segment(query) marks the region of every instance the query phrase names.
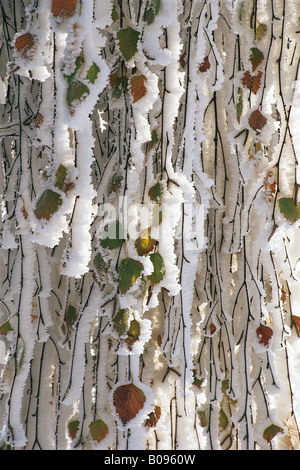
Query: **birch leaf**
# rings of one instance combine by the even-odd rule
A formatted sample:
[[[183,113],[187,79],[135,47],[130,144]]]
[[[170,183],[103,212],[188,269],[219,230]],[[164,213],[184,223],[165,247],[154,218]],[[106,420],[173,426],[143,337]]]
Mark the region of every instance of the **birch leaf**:
[[[156,130],[153,130],[151,133],[151,141],[149,141],[147,145],[148,147],[148,151],[152,149],[158,141],[158,135]]]
[[[102,247],[104,248],[113,249],[119,248],[121,246],[123,238],[123,230],[121,225],[119,221],[117,221],[117,222],[110,225],[107,232],[108,236],[100,242]]]
[[[226,414],[222,408],[221,408],[219,412],[219,425],[222,430],[225,430],[227,428],[228,424],[229,423],[228,418]]]
[[[130,82],[131,84],[131,92],[133,97],[133,101],[134,103],[142,98],[146,94],[147,90],[144,84],[147,78],[142,75],[138,75],[133,77],[132,77]]]
[[[93,84],[97,78],[98,74],[99,74],[100,70],[99,66],[94,62],[93,63],[90,67],[88,71],[86,76],[86,80]]]
[[[199,69],[200,72],[205,72],[210,69],[210,65],[211,67],[208,56],[209,55],[205,56],[202,63],[200,64]]]
[[[74,15],[76,8],[77,4],[77,0],[52,0],[52,7],[51,11],[54,17],[70,17]]]
[[[121,183],[123,179],[123,176],[119,174],[114,174],[110,179],[107,190],[108,197],[109,196],[114,193],[117,193],[119,190],[121,186]]]
[[[267,26],[265,24],[261,23],[256,29],[256,38],[258,41],[262,39],[265,36],[267,32]]]
[[[140,325],[138,321],[134,319],[130,323],[129,329],[127,334],[128,336],[127,340],[126,338],[126,343],[128,347],[129,350],[132,350],[133,344],[139,339],[140,331]]]
[[[89,93],[90,92],[88,86],[86,85],[82,82],[78,80],[73,80],[69,85],[67,91],[67,95],[66,99],[69,106],[70,107],[75,103],[73,102],[79,101],[85,98]]]
[[[262,71],[259,71],[257,75],[252,76],[250,72],[247,70],[244,74],[242,78],[242,84],[252,91],[252,92],[256,94],[260,87],[262,74]]]
[[[253,71],[261,64],[264,59],[264,55],[263,54],[258,48],[254,47],[255,48],[251,48],[250,62],[251,62]]]
[[[259,343],[262,344],[267,347],[269,346],[269,343],[273,335],[273,331],[272,328],[271,328],[266,325],[260,324],[260,326],[256,329],[256,333],[259,340]]]
[[[96,421],[91,422],[89,426],[90,432],[92,439],[96,440],[98,443],[101,442],[108,433],[108,427],[105,422],[100,419],[94,420]]]
[[[56,173],[55,178],[55,185],[58,189],[63,190],[65,183],[66,178],[67,170],[63,165],[59,165],[59,167]]]
[[[56,212],[63,202],[61,197],[58,193],[51,190],[52,189],[47,189],[42,194],[37,202],[36,207],[34,211],[35,216],[39,219],[43,219],[50,220],[51,216]]]
[[[123,336],[126,332],[128,328],[128,323],[129,313],[128,309],[120,309],[113,317],[112,322],[113,320],[113,325],[115,330],[118,334],[119,336]]]
[[[128,61],[134,56],[137,51],[137,44],[139,39],[140,33],[130,27],[121,30],[117,33],[117,37],[119,42],[119,47],[122,54],[124,58]]]
[[[157,202],[157,203],[161,201],[161,199],[163,192],[163,188],[162,186],[159,182],[157,183],[149,189],[148,193],[149,197],[152,201]]]
[[[243,109],[243,93],[241,88],[239,88],[238,91],[239,98],[237,103],[236,106],[236,114],[238,123],[240,123],[240,121]]]
[[[266,428],[265,429],[263,432],[263,438],[267,441],[268,445],[274,437],[280,432],[283,433],[283,428],[280,427],[274,424],[272,424]]]
[[[75,61],[75,67],[74,71],[70,74],[69,75],[65,74],[63,74],[64,78],[70,83],[74,80],[79,71],[84,63],[84,59],[82,54],[78,56]],[[64,66],[63,65],[62,71],[64,70]]]
[[[9,321],[7,321],[1,325],[0,328],[0,335],[8,335],[6,334],[10,331],[13,331],[13,329]]]
[[[145,403],[146,399],[144,392],[132,383],[126,385],[120,386],[114,391],[113,398],[113,402],[117,413],[120,419],[124,425],[129,421],[134,418],[143,407]]]
[[[108,265],[105,261],[101,253],[99,252],[98,252],[95,257],[94,260],[94,265],[98,273],[100,274],[108,269]]]
[[[147,426],[150,427],[155,427],[160,418],[161,414],[161,407],[156,405],[154,411],[149,414],[149,418],[146,423]]]
[[[155,17],[157,14],[159,10],[160,6],[160,0],[152,0],[150,4],[150,6],[145,12],[144,17],[144,21],[147,22],[148,25],[152,23],[155,19]]]
[[[119,275],[119,287],[122,294],[126,293],[128,289],[132,286],[138,277],[140,276],[143,269],[143,264],[140,262],[131,258],[126,258],[121,261],[118,271]]]
[[[75,439],[76,436],[79,429],[80,423],[80,421],[78,420],[73,420],[68,423],[68,432],[71,439]]]
[[[150,281],[152,286],[159,283],[162,280],[164,276],[165,272],[164,262],[162,256],[157,252],[150,254],[150,258],[153,264],[154,268],[154,270],[152,274],[147,277]]]
[[[143,256],[149,254],[154,249],[157,244],[157,240],[151,238],[149,234],[149,228],[142,233],[142,234],[135,242],[135,247],[139,256]]]
[[[77,311],[75,307],[73,305],[69,305],[67,311],[66,310],[66,315],[65,319],[68,326],[71,327],[74,323],[76,319],[77,315]]]
[[[292,315],[292,319],[296,327],[296,329],[298,337],[300,337],[300,316]]]
[[[24,33],[23,35],[19,36],[15,39],[15,47],[22,57],[27,58],[31,55],[33,47],[34,47],[35,43],[35,39],[33,35],[28,32],[29,33]]]
[[[260,132],[265,125],[267,121],[267,120],[262,114],[259,110],[256,110],[252,112],[249,118],[249,123],[252,129]]]
[[[202,427],[206,427],[208,423],[208,422],[205,411],[201,410],[199,410],[198,413],[200,421],[200,423]]]
[[[293,223],[299,219],[300,217],[300,201],[296,206],[295,200],[292,198],[283,198],[279,199],[279,208],[281,212],[287,220]]]

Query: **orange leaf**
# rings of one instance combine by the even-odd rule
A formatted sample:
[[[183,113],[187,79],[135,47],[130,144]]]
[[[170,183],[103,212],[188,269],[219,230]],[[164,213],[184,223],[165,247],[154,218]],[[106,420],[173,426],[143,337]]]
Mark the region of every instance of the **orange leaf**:
[[[210,67],[210,63],[208,58],[208,54],[207,56],[205,56],[203,61],[200,65],[199,67],[199,71],[203,72],[207,71]]]
[[[260,87],[261,81],[262,73],[260,70],[257,75],[253,76],[251,75],[249,71],[247,71],[244,74],[243,78],[242,76],[242,84],[248,88],[254,93],[256,94]]]
[[[131,90],[133,97],[133,101],[134,103],[140,99],[146,94],[147,90],[144,84],[146,80],[146,78],[142,75],[138,75],[131,78]]]
[[[52,8],[51,10],[54,17],[70,17],[74,15],[76,8],[77,4],[77,0],[52,0]]]
[[[267,347],[269,346],[269,342],[271,339],[273,335],[273,331],[272,328],[262,324],[260,324],[260,326],[256,329],[256,333],[259,340],[259,343],[262,344]]]
[[[35,43],[35,39],[33,35],[29,33],[26,33],[16,38],[15,43],[15,47],[22,57],[28,57],[32,51],[32,49]]]
[[[142,390],[137,387],[132,383],[126,385],[120,386],[114,391],[113,398],[113,402],[117,413],[120,419],[124,425],[129,421],[134,418],[143,407],[146,400],[146,398]]]
[[[260,131],[265,125],[267,121],[267,120],[262,114],[259,110],[254,110],[256,111],[253,111],[249,118],[249,123],[253,130]]]

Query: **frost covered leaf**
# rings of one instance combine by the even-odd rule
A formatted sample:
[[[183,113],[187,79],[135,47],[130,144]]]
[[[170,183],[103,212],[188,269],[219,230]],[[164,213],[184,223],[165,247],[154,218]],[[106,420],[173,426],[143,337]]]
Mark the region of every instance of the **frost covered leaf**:
[[[120,98],[122,94],[122,93],[126,93],[128,89],[128,79],[126,75],[119,75],[119,72],[115,72],[111,74],[110,75],[109,80],[112,88],[113,96],[116,98]]]
[[[64,78],[70,83],[74,80],[79,71],[83,65],[84,63],[84,59],[82,54],[78,56],[75,61],[75,68],[73,72],[68,75],[67,74],[63,74]],[[63,65],[62,71],[64,70],[64,66]]]
[[[97,78],[98,74],[99,74],[100,70],[99,66],[94,62],[93,63],[90,67],[88,71],[86,76],[86,80],[93,84]]]
[[[253,71],[261,64],[264,59],[264,55],[263,54],[258,48],[254,47],[255,48],[251,48],[250,62],[251,62]]]
[[[68,423],[68,432],[71,439],[75,439],[76,436],[79,429],[80,423],[80,421],[78,420],[73,420]]]
[[[128,328],[128,325],[129,313],[128,309],[121,309],[114,315],[112,320],[115,331],[117,332],[119,336],[121,336],[125,334]]]
[[[208,423],[208,422],[205,411],[201,410],[199,410],[198,413],[200,421],[200,423],[202,427],[206,427]]]
[[[9,321],[7,321],[1,325],[0,328],[0,335],[8,335],[6,334],[10,331],[13,331],[13,329]]]
[[[84,99],[89,93],[90,92],[88,86],[86,85],[82,82],[78,80],[74,80],[68,86],[66,99],[69,106],[70,108],[74,103],[75,102]]]
[[[56,212],[63,202],[61,197],[58,193],[51,190],[52,189],[47,189],[42,194],[37,202],[36,207],[34,211],[35,216],[39,219],[43,219],[50,220],[51,216]]]
[[[143,407],[145,403],[146,399],[144,392],[132,383],[126,385],[120,386],[114,391],[113,396],[113,402],[117,413],[121,421],[125,425],[129,421],[134,418]]]
[[[58,189],[63,190],[65,183],[66,178],[67,170],[63,165],[59,165],[59,167],[56,173],[55,178],[55,185]]]
[[[100,274],[108,269],[108,265],[104,259],[101,253],[97,253],[94,259],[94,265],[98,273]]]
[[[228,418],[226,414],[222,408],[221,408],[219,412],[219,425],[222,430],[225,430],[227,428],[228,424],[229,423]]]
[[[269,346],[269,343],[273,335],[273,331],[272,328],[262,324],[260,324],[260,326],[256,329],[256,333],[259,340],[259,343],[262,344],[267,347]]]
[[[96,440],[98,443],[101,442],[108,433],[108,427],[105,422],[100,419],[94,420],[96,421],[91,422],[89,426],[90,432],[92,439]]]
[[[200,72],[204,72],[210,69],[210,65],[211,67],[208,56],[209,55],[205,56],[202,63],[200,64],[199,69]]]
[[[121,30],[117,33],[117,37],[119,42],[119,47],[122,54],[124,58],[128,61],[134,56],[137,51],[137,44],[139,39],[140,33],[130,27]]]
[[[238,123],[240,123],[240,119],[242,114],[243,108],[243,93],[241,88],[239,88],[238,91],[239,98],[237,103],[236,106],[236,115]]]
[[[144,21],[147,22],[148,25],[152,23],[155,19],[155,17],[157,14],[159,10],[160,6],[160,0],[151,0],[148,6],[149,6],[145,12],[144,17]]]
[[[135,242],[135,247],[139,256],[141,256],[149,254],[154,249],[157,244],[157,240],[151,238],[149,233],[149,229],[146,229],[141,235]]]
[[[256,94],[260,87],[261,81],[262,73],[260,70],[257,75],[252,76],[250,72],[248,71],[246,71],[243,76],[242,79],[242,84],[248,88],[254,93]]]
[[[149,189],[148,193],[149,197],[152,201],[157,202],[157,203],[161,201],[161,199],[163,192],[163,188],[162,186],[159,182],[157,183]]]
[[[265,24],[261,23],[260,23],[258,27],[256,29],[256,38],[258,41],[260,40],[266,35],[267,31],[267,26]]]
[[[121,183],[123,179],[123,176],[119,174],[114,174],[110,179],[110,180],[108,184],[107,192],[108,196],[109,196],[114,193],[117,193],[119,190],[121,186]]]
[[[118,14],[117,13],[115,5],[114,4],[112,10],[111,14],[111,18],[113,22],[117,21],[119,18]]]
[[[146,422],[146,426],[151,427],[155,427],[160,418],[161,414],[161,407],[156,405],[154,411],[152,412],[148,415],[149,417]]]
[[[200,379],[197,377],[196,370],[193,370],[193,385],[194,385],[200,389],[201,389],[202,385],[204,381],[204,379],[202,378]]]
[[[27,58],[31,55],[33,47],[34,47],[35,43],[35,39],[33,35],[28,32],[22,35],[17,37],[15,40],[15,47],[22,57]]]
[[[134,343],[139,339],[140,331],[140,325],[138,321],[134,319],[130,323],[130,325],[127,333],[128,337],[126,340],[126,344],[127,344],[129,350],[131,350]]]
[[[131,83],[131,92],[133,97],[133,101],[134,103],[142,98],[146,94],[147,90],[144,83],[145,83],[146,79],[147,78],[142,75],[132,76],[130,83]]]
[[[284,216],[287,220],[293,223],[299,219],[300,217],[300,201],[296,206],[295,200],[292,198],[282,198],[280,199],[279,200],[279,207],[280,211]]]
[[[119,248],[121,246],[123,238],[123,229],[119,221],[115,222],[117,223],[112,223],[108,228],[107,232],[108,236],[100,242],[102,247],[104,248],[113,249]]]
[[[249,118],[249,123],[252,129],[258,131],[260,131],[265,125],[267,121],[267,120],[262,114],[259,110],[256,110],[252,112]]]
[[[148,151],[152,149],[158,141],[158,137],[156,129],[155,131],[154,129],[151,133],[151,141],[148,142],[147,145],[148,148],[147,149]]]
[[[162,256],[157,252],[150,254],[150,258],[152,263],[153,263],[154,269],[153,273],[151,275],[147,276],[150,281],[152,286],[159,283],[163,278],[165,273],[164,261],[163,260]]]
[[[52,7],[51,11],[54,17],[70,17],[74,15],[76,8],[77,4],[77,0],[52,0]]]
[[[140,276],[143,269],[143,264],[140,262],[131,258],[126,258],[121,261],[118,271],[119,275],[119,287],[122,294],[126,293],[128,289],[132,286],[138,277]]]
[[[74,306],[70,304],[66,312],[65,320],[68,326],[71,327],[74,323],[76,319],[77,315],[77,311],[75,307]]]
[[[263,438],[268,442],[266,443],[270,443],[273,438],[280,432],[281,433],[283,433],[283,428],[274,424],[272,424],[266,428],[265,429],[263,432]]]
[[[223,381],[222,379],[221,388],[222,393],[225,393],[229,387],[229,379],[224,379]]]

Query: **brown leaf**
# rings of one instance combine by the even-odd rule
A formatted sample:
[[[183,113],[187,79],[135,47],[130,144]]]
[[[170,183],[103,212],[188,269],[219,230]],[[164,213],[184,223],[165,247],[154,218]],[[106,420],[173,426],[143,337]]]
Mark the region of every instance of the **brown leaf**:
[[[179,62],[182,68],[185,68],[186,66],[186,61],[185,59],[186,55],[186,51],[184,51],[181,55],[179,59]]]
[[[113,402],[117,413],[121,421],[125,425],[129,421],[134,418],[143,407],[146,400],[146,398],[142,390],[137,387],[132,383],[126,385],[120,386],[114,391],[113,398]]]
[[[154,411],[149,414],[149,418],[146,422],[146,425],[149,427],[154,427],[156,426],[159,419],[160,419],[161,413],[161,407],[156,405]]]
[[[204,72],[208,70],[210,67],[210,63],[208,57],[208,56],[209,55],[205,56],[203,62],[200,64],[199,69],[200,72]]]
[[[147,78],[142,75],[138,75],[131,78],[131,92],[133,97],[133,101],[134,103],[142,98],[146,94],[147,90],[144,84]]]
[[[247,70],[244,74],[244,75],[242,78],[242,84],[251,90],[252,92],[256,94],[260,87],[261,81],[262,73],[260,70],[257,75],[252,76],[250,72],[248,71]]]
[[[209,328],[212,335],[216,330],[216,325],[215,327],[214,323],[211,323],[209,326]]]
[[[31,55],[33,47],[34,47],[35,43],[35,39],[33,35],[29,33],[26,33],[22,35],[17,37],[15,41],[15,46],[16,50],[20,53],[22,57],[27,58]]]
[[[267,347],[269,346],[269,343],[273,335],[273,331],[272,328],[262,324],[260,324],[260,326],[256,329],[256,333],[259,340],[259,343],[262,344]]]
[[[74,15],[76,8],[77,4],[77,0],[52,0],[52,7],[51,11],[54,17],[71,17]]]
[[[267,120],[262,114],[259,110],[254,110],[256,111],[253,111],[249,118],[249,124],[253,130],[260,131],[265,125],[267,121]]]
[[[264,59],[264,55],[263,54],[258,48],[254,47],[255,48],[251,48],[250,62],[251,62],[253,71],[259,66]]]

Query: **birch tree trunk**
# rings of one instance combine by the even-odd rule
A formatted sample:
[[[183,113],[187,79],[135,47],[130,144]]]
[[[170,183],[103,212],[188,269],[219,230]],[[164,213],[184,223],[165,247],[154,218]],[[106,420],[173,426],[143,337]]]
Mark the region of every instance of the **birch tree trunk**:
[[[81,449],[212,450],[300,449],[299,362],[300,358],[299,235],[299,61],[300,5],[298,0],[98,0],[1,0],[0,97],[1,187],[0,408],[2,449],[41,450]]]

